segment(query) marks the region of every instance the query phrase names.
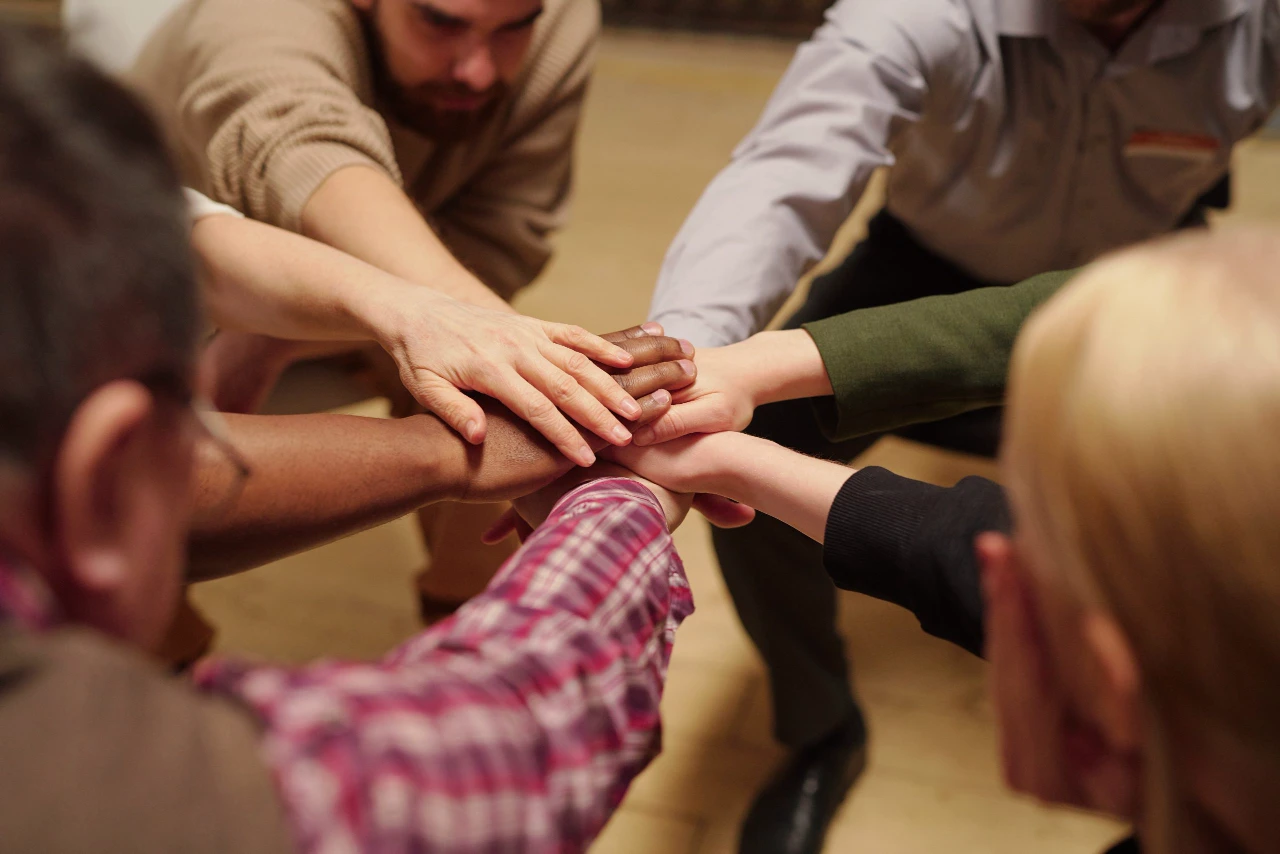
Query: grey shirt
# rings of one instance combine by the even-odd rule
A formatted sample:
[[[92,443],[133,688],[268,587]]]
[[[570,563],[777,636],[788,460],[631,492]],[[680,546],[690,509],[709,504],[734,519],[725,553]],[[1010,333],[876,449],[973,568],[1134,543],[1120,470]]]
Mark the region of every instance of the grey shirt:
[[[925,245],[982,280],[1011,283],[1048,270],[1079,266],[1103,252],[1172,230],[1227,170],[1232,146],[1266,121],[1280,90],[1280,0],[1165,0],[1114,55],[1064,13],[1059,0],[839,0],[811,40],[801,46],[756,126],[705,192],[667,252],[650,316],[702,347],[744,339],[767,323],[807,269],[823,256],[877,167],[889,166],[887,207]]]

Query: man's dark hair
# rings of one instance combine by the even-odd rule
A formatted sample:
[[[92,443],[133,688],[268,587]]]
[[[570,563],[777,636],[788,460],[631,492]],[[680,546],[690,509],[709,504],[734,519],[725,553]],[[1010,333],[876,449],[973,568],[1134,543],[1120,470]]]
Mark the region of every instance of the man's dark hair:
[[[186,379],[190,374],[200,318],[185,208],[178,179],[151,116],[129,92],[84,61],[70,56],[50,38],[0,26],[0,458],[40,466],[53,451],[75,409],[96,387],[116,379],[160,374]]]

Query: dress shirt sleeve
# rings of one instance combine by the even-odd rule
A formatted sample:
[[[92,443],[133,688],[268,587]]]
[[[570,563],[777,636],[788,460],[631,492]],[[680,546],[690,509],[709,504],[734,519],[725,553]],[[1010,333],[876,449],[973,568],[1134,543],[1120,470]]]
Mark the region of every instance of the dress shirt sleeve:
[[[537,277],[552,256],[551,236],[566,223],[571,199],[576,136],[589,79],[594,68],[600,23],[597,3],[572,3],[559,6],[560,19],[545,25],[565,34],[562,42],[553,36],[543,55],[531,61],[532,74],[551,78],[529,80],[526,89],[549,93],[518,119],[496,156],[432,218],[434,224],[453,254],[495,292],[508,300]]]
[[[952,111],[980,63],[981,51],[968,10],[954,0],[900,0],[890,3],[843,0],[829,11],[826,23],[798,51],[755,128],[736,149],[729,164],[708,187],[671,245],[662,268],[650,313],[671,335],[688,338],[699,346],[720,346],[740,340],[767,325],[806,270],[824,256],[837,230],[851,212],[876,167],[892,165],[894,140],[935,102]]]
[[[659,745],[659,706],[674,630],[692,610],[692,598],[658,503],[651,493],[631,480],[595,480],[563,497],[549,518],[499,572],[487,590],[447,621],[417,636],[377,664],[323,663],[300,669],[213,663],[197,676],[204,688],[235,695],[258,713],[263,729],[263,748],[301,851],[369,850],[565,852],[583,850],[603,826],[633,778],[654,756]]]
[[[854,311],[804,325],[820,352],[833,388],[833,396],[814,399],[814,407],[825,436],[836,442],[867,434],[935,420],[1002,403],[1013,345],[1026,318],[1069,280],[1075,271],[1046,273],[1009,287],[992,287]]]
[[[824,548],[824,565],[836,586],[896,604],[914,613],[925,631],[981,657],[984,639],[980,573],[973,546],[977,534],[991,530],[1009,531],[1009,512],[1002,487],[980,477],[968,477],[949,489],[901,477],[879,467],[867,467],[851,476],[837,496],[828,518]]]

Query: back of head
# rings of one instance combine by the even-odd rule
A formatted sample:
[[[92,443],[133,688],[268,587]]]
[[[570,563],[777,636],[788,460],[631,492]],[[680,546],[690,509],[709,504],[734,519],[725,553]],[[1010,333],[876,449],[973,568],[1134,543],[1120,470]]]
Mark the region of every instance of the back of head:
[[[1280,289],[1274,279],[1280,267],[1280,241],[1274,231],[1244,230],[1178,236],[1114,256],[1095,266],[1031,320],[1019,341],[1012,370],[1008,441],[1011,487],[1023,502],[1022,523],[1036,528],[1080,600],[1111,611],[1133,647],[1151,714],[1172,741],[1235,746],[1260,761],[1280,788]]]
[[[77,404],[93,389],[116,378],[158,375],[188,377],[198,325],[198,305],[180,187],[152,120],[133,96],[85,62],[70,57],[46,40],[13,29],[0,31],[0,460],[35,467],[47,461]]]

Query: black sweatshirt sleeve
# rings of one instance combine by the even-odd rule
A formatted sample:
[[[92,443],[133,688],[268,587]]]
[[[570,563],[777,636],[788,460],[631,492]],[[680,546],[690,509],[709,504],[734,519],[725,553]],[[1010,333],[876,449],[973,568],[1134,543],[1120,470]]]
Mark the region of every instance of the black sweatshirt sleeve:
[[[894,603],[914,613],[925,631],[980,656],[983,650],[983,609],[979,571],[973,548],[975,536],[987,530],[1009,531],[1010,524],[1005,496],[1001,486],[980,477],[969,477],[949,489],[904,478],[878,467],[868,467],[852,475],[838,494],[827,521],[824,552],[825,566],[836,586]]]

